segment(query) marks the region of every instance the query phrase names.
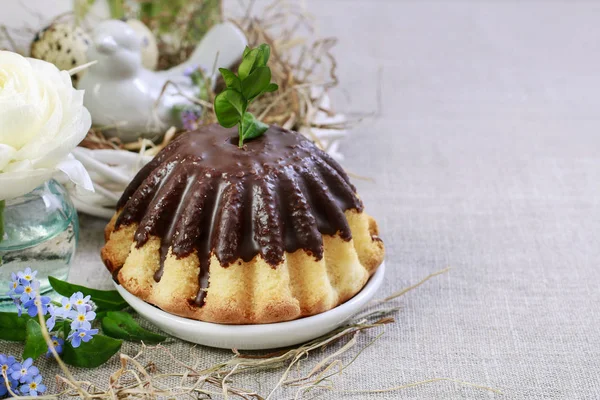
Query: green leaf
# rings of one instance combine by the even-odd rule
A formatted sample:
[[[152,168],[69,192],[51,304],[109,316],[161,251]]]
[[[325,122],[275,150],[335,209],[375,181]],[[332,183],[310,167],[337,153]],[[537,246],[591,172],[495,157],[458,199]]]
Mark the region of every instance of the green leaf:
[[[150,331],[143,328],[135,321],[131,315],[125,312],[116,312],[112,311],[106,313],[101,322],[103,333],[108,336],[119,339],[123,339],[129,341],[143,341],[146,343],[159,343],[167,339],[167,337]]]
[[[274,83],[270,83],[263,91],[263,93],[273,92],[277,90],[278,90],[279,86],[278,85]]]
[[[259,54],[257,58],[257,66],[266,66],[270,57],[270,51],[271,53],[270,46],[268,45],[263,43],[258,47],[259,49]]]
[[[226,90],[226,97],[229,103],[235,108],[239,115],[241,120],[241,117],[245,111],[247,106],[247,103],[240,92],[233,90]]]
[[[41,355],[46,353],[48,349],[47,344],[43,336],[40,324],[35,319],[31,319],[27,321],[26,328],[26,337],[24,350],[22,355],[23,359],[31,358],[35,360]]]
[[[120,310],[128,306],[125,300],[121,297],[117,291],[107,291],[92,289],[82,286],[69,283],[50,276],[49,281],[54,290],[63,296],[70,297],[73,293],[82,292],[85,296],[90,295],[92,300],[97,306],[99,310]]]
[[[238,69],[238,76],[242,81],[248,77],[254,69],[257,58],[259,54],[259,50],[260,49],[256,48],[251,50],[244,56],[242,61]]]
[[[251,48],[250,47],[246,45],[245,49],[244,49],[242,58],[246,57],[246,56],[251,50]]]
[[[68,320],[64,320],[56,329],[62,330],[63,333],[65,338],[68,336],[71,331],[71,322],[73,321]]]
[[[219,122],[223,127],[230,128],[238,124],[239,140],[239,147],[243,147],[244,140],[257,137],[265,133],[269,127],[256,119],[254,115],[246,112],[250,102],[261,94],[278,90],[278,84],[270,83],[271,77],[271,72],[267,65],[271,52],[269,45],[262,44],[256,48],[252,49],[247,46],[244,50],[242,60],[238,69],[238,76],[226,69],[220,69],[222,75],[228,88],[214,98],[214,111]]]
[[[242,126],[242,139],[247,140],[252,139],[260,136],[268,130],[269,126],[266,124],[256,119],[256,118],[251,112],[246,112],[243,119]]]
[[[242,93],[244,97],[250,101],[263,92],[269,85],[271,78],[271,72],[269,68],[262,66],[264,67],[259,67],[252,72],[246,79],[242,81]]]
[[[239,92],[241,92],[241,82],[239,78],[231,71],[227,69],[223,68],[218,68],[221,73],[228,88],[233,89]]]
[[[214,105],[215,113],[219,122],[223,127],[228,128],[235,126],[240,121],[246,106],[246,103],[240,93],[231,89],[227,89],[215,97]]]
[[[190,79],[191,79],[193,84],[199,89],[202,90],[205,86],[206,83],[204,78],[202,74],[197,70],[190,75]]]
[[[119,19],[123,18],[125,13],[124,10],[123,0],[108,0],[111,18],[115,19]]]
[[[150,19],[154,17],[155,15],[154,10],[153,3],[149,2],[142,2],[140,5],[140,10],[139,8],[140,15],[140,19]]]
[[[93,337],[88,343],[82,342],[80,346],[75,349],[70,342],[65,342],[64,350],[61,358],[67,364],[78,367],[91,368],[97,367],[105,363],[115,354],[120,350],[122,341],[99,334]]]
[[[24,315],[20,318],[17,313],[4,312],[0,312],[0,339],[11,341],[25,341],[26,337],[26,325],[28,320],[31,319],[28,315]]]

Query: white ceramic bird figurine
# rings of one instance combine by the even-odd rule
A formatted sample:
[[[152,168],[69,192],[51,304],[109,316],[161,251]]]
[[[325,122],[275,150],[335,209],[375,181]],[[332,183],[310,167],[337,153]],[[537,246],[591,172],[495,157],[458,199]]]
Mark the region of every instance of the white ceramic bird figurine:
[[[216,67],[229,67],[240,58],[247,43],[245,36],[236,26],[230,23],[224,23],[213,26],[206,34],[187,61],[169,70],[156,72],[146,69],[142,66],[140,45],[141,40],[129,25],[119,20],[108,20],[99,24],[95,29],[92,36],[92,44],[88,50],[88,61],[97,60],[97,64],[90,67],[79,83],[78,88],[85,90],[84,104],[91,113],[93,124],[100,127],[114,127],[102,131],[110,136],[117,136],[126,142],[134,141],[141,137],[158,138],[171,126],[179,126],[181,122],[174,120],[172,106],[191,103],[186,96],[195,96],[197,89],[183,73],[187,69],[202,66],[211,68],[217,59]],[[185,97],[180,94],[174,86],[168,85],[165,92],[160,95],[167,81],[175,82]]]

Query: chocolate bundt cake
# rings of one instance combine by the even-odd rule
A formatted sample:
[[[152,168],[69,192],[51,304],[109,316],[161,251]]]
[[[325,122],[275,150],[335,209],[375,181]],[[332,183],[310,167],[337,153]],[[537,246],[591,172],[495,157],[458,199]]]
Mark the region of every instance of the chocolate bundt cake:
[[[300,134],[273,126],[262,136],[245,143],[243,148],[238,147],[237,128],[227,129],[215,124],[179,136],[141,170],[125,191],[117,206],[117,211],[106,229],[106,244],[102,250],[102,259],[117,281],[132,294],[173,314],[210,322],[238,324],[278,322],[316,314],[333,308],[351,298],[361,289],[383,260],[384,246],[378,235],[376,222],[363,211],[363,206],[347,176],[337,162]]]

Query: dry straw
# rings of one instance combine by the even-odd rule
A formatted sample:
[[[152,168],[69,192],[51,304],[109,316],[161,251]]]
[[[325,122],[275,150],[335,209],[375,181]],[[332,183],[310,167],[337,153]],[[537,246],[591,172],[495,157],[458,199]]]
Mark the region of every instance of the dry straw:
[[[250,110],[264,122],[299,131],[308,136],[326,151],[335,141],[322,141],[323,133],[316,134],[315,130],[327,130],[327,137],[343,136],[345,131],[367,115],[359,115],[354,119],[336,118],[324,123],[323,114],[332,117],[336,116],[330,107],[323,107],[329,89],[338,85],[336,60],[331,51],[338,39],[332,37],[320,38],[316,32],[313,18],[298,1],[277,0],[260,10],[260,16],[253,13],[254,1],[240,1],[240,9],[245,10],[242,15],[231,19],[246,35],[251,48],[265,42],[272,48],[269,66],[272,72],[272,80],[281,87],[278,91],[265,94],[251,104]],[[143,148],[146,156],[155,154],[169,142],[153,143],[146,139],[140,139],[136,142],[127,144],[101,134],[106,129],[118,130],[118,126],[92,128],[81,146],[93,149],[122,149],[139,152]],[[10,29],[0,25],[0,46],[22,53],[27,46],[22,43],[34,36],[36,29],[29,28]],[[214,89],[209,76],[204,80],[208,91],[205,99],[189,99],[202,106],[201,123],[211,123],[216,121],[212,107],[213,98],[223,87],[218,81]],[[168,55],[169,64],[162,67],[169,67],[184,62],[189,50]],[[75,19],[74,13],[66,13],[55,18],[51,23]],[[39,19],[44,20],[34,9],[29,11]],[[177,85],[169,81],[166,85]],[[180,34],[186,36],[185,31]]]
[[[250,399],[276,399],[281,388],[285,387],[293,390],[295,399],[303,398],[310,391],[323,390],[344,393],[380,393],[397,391],[411,387],[445,381],[498,393],[497,389],[449,378],[435,378],[392,387],[372,390],[337,390],[334,379],[359,358],[362,352],[377,341],[385,332],[384,326],[394,322],[393,316],[400,308],[387,306],[368,310],[347,324],[321,337],[301,345],[262,355],[240,353],[234,349],[232,357],[207,368],[198,368],[201,360],[187,361],[178,360],[164,345],[148,346],[142,344],[138,353],[133,357],[120,353],[121,366],[111,374],[105,384],[76,379],[54,350],[52,354],[62,370],[62,375],[56,375],[58,394],[41,396],[36,399],[56,399],[60,397],[78,397],[86,399],[149,399],[162,398],[181,399],[185,398],[198,399],[216,397]],[[263,370],[282,370],[281,376],[276,385],[269,389],[263,389],[264,393],[240,387],[235,382],[236,376]],[[447,269],[429,275],[418,283],[384,299],[371,303],[379,305],[392,302],[409,291],[418,287],[430,279],[448,271]],[[166,355],[180,371],[173,373],[161,373],[160,368],[152,359],[153,355]],[[301,363],[315,363],[309,372],[295,377],[289,377]],[[358,338],[364,331],[377,330],[376,336],[365,345],[360,346]],[[52,344],[43,317],[38,317],[44,337],[50,348]],[[342,355],[351,355],[350,360],[344,364]]]
[[[56,399],[60,397],[78,397],[86,399],[97,399],[212,398],[219,395],[225,398],[260,399],[274,399],[282,386],[295,390],[295,398],[301,398],[310,392],[318,390],[337,391],[334,380],[359,357],[364,350],[376,342],[385,332],[384,326],[394,322],[393,315],[399,311],[399,306],[380,307],[394,302],[397,298],[418,287],[433,277],[445,273],[446,269],[430,275],[416,284],[370,305],[379,307],[362,313],[349,323],[323,336],[302,345],[264,355],[244,354],[233,349],[234,355],[221,363],[205,368],[198,368],[198,361],[192,363],[179,360],[164,345],[152,346],[142,345],[136,357],[120,354],[121,365],[104,384],[76,379],[54,350],[43,318],[39,318],[43,334],[62,372],[56,377],[59,394],[40,396],[35,399]],[[315,122],[316,112],[325,111],[320,105],[328,89],[337,85],[336,62],[331,52],[336,40],[331,37],[310,42],[303,34],[313,32],[312,18],[295,2],[277,0],[262,11],[260,17],[252,16],[252,1],[243,16],[233,21],[246,33],[251,47],[268,42],[272,50],[270,65],[274,81],[279,84],[280,90],[262,97],[252,104],[251,111],[267,122],[298,130],[303,127],[310,137],[312,128],[345,130],[351,122],[335,123],[322,125]],[[81,145],[91,149],[124,149],[154,155],[176,136],[175,129],[170,129],[161,143],[156,144],[146,140],[125,144],[118,139],[105,137],[100,127],[91,130]],[[278,369],[283,371],[276,385],[263,393],[238,387],[234,381],[241,373]],[[339,391],[353,393],[376,393],[398,391],[409,387],[444,381],[470,386],[492,392],[499,392],[495,389],[448,378],[434,378],[419,382],[374,390]],[[160,353],[170,358],[181,370],[176,373],[162,373],[151,357]],[[203,107],[202,122],[214,122],[211,102],[216,92],[209,90],[207,101],[197,100]],[[311,361],[319,355],[310,371],[304,375],[291,377],[292,372],[303,362]],[[361,334],[372,329],[378,332],[373,339],[361,347],[358,339]],[[6,28],[0,27],[5,38],[16,51],[17,45]],[[354,354],[345,364],[342,355]],[[213,84],[206,78],[208,88]],[[319,144],[318,136],[311,136]],[[151,360],[142,364],[142,358]]]
[[[269,66],[272,72],[272,81],[277,83],[281,89],[275,92],[265,94],[251,103],[250,110],[264,122],[303,132],[327,151],[327,146],[312,129],[324,129],[332,131],[331,135],[335,135],[335,131],[342,132],[360,120],[337,122],[323,122],[317,115],[325,113],[330,116],[335,115],[331,109],[321,106],[330,89],[337,86],[336,61],[331,51],[337,40],[333,38],[325,38],[309,39],[314,35],[313,18],[296,2],[278,0],[261,10],[260,17],[252,14],[252,2],[246,6],[246,12],[240,17],[231,19],[247,36],[250,47],[255,47],[262,43],[268,43],[271,48],[271,56]],[[138,151],[143,147],[153,149],[150,154],[154,154],[168,142],[149,145],[148,140],[142,139],[128,145],[102,135],[102,130],[115,127],[97,127],[89,131],[88,138],[80,145],[93,149],[113,149],[117,148]],[[217,81],[215,86],[207,75],[204,84],[208,88],[206,99],[188,99],[202,107],[200,118],[202,123],[216,122],[212,104],[215,96],[223,87],[221,82]],[[177,91],[177,84],[167,81],[165,88],[172,85]],[[183,58],[172,62],[184,62]]]

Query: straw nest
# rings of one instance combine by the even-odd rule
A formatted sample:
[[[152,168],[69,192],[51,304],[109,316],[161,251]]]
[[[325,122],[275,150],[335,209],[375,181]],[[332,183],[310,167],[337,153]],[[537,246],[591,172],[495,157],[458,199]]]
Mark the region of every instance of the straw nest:
[[[299,131],[314,140],[318,145],[338,158],[342,155],[338,153],[338,140],[344,136],[349,124],[345,117],[334,112],[330,106],[328,90],[339,84],[335,73],[336,63],[331,51],[336,42],[336,38],[319,38],[312,40],[305,36],[314,34],[312,17],[298,5],[278,0],[262,10],[260,16],[253,16],[249,6],[243,16],[231,20],[246,34],[251,48],[265,42],[271,46],[271,58],[269,63],[272,73],[272,80],[281,87],[278,91],[262,95],[252,103],[250,110],[264,122]],[[122,149],[139,152],[143,147],[145,155],[154,155],[180,132],[159,143],[152,143],[147,140],[141,139],[133,143],[123,143],[114,138],[107,139],[98,128],[91,130],[87,138],[80,145],[90,149]],[[205,99],[195,99],[196,103],[203,107],[198,122],[205,123],[217,122],[211,105],[215,96],[223,87],[222,81],[212,82],[207,76],[206,85],[208,92]],[[162,66],[167,67],[183,62],[189,51],[181,51],[178,58],[170,52],[168,58],[172,65],[166,65],[165,57],[161,59]]]

